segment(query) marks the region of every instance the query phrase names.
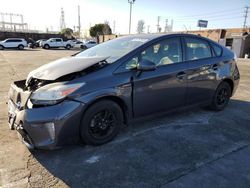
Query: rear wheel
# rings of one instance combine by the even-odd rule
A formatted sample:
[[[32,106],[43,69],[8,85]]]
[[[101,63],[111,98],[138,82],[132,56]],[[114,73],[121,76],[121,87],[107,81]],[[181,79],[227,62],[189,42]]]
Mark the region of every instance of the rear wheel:
[[[4,46],[0,45],[0,50],[4,50]]]
[[[18,48],[19,50],[23,50],[24,48],[24,46],[23,45],[19,45]]]
[[[227,106],[231,96],[231,89],[230,85],[226,82],[222,82],[218,87],[215,92],[213,97],[211,105],[210,104],[211,109],[215,110],[216,111],[220,111],[222,110]]]
[[[118,133],[122,124],[123,120],[123,114],[121,109],[118,104],[112,101],[108,100],[104,100],[96,103],[89,107],[84,116],[82,119],[80,131],[81,137],[83,141],[87,144],[96,145],[100,145],[108,142],[112,140]]]

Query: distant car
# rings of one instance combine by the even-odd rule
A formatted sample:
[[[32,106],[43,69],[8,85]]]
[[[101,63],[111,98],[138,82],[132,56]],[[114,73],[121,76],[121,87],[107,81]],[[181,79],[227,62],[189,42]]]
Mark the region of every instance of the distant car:
[[[97,45],[97,42],[95,41],[87,41],[87,42],[82,44],[80,47],[82,49],[87,49],[93,47]]]
[[[27,41],[25,39],[21,38],[9,38],[3,41],[0,41],[0,50],[8,49],[13,48],[11,49],[16,49],[23,50],[25,46],[26,48],[27,46]]]
[[[29,49],[30,48],[36,48],[37,46],[36,47],[36,42],[31,38],[30,37],[27,41]]]
[[[74,41],[74,47],[77,48],[81,48],[81,50],[84,44],[82,41]]]
[[[56,48],[64,48],[69,50],[70,49],[74,46],[74,43],[71,41],[63,41],[63,39],[61,38],[51,38],[49,39],[43,43],[41,47],[45,49]]]
[[[69,57],[60,59],[40,67],[29,73],[27,79],[14,82],[10,88],[8,105],[9,113],[9,125],[11,129],[16,129],[21,135],[27,146],[31,148],[55,148],[80,139],[86,144],[99,145],[109,142],[117,135],[123,124],[142,117],[183,108],[188,106],[201,105],[209,106],[214,110],[219,111],[224,109],[237,88],[240,78],[234,53],[230,50],[207,38],[189,34],[176,34],[162,35],[155,34],[143,35],[133,35],[122,37],[108,41]]]
[[[35,42],[35,43],[37,47],[41,47],[46,40],[47,42],[47,39],[40,39]]]

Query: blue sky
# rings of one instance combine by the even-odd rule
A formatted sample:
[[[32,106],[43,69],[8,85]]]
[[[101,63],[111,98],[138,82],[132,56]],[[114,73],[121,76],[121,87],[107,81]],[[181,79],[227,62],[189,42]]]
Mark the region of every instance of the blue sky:
[[[41,1],[33,0],[0,0],[0,12],[7,12],[22,13],[26,22],[28,22],[30,27],[33,29],[37,29],[44,30],[48,28],[52,30],[59,30],[60,10],[63,6],[65,13],[65,19],[67,27],[72,27],[77,24],[77,5],[81,5],[81,22],[83,30],[87,30],[89,26],[107,20],[113,29],[113,24],[114,20],[116,24],[115,32],[123,34],[128,33],[129,11],[129,5],[127,0],[45,0]],[[224,1],[214,0],[178,0],[174,1],[166,0],[137,0],[133,6],[132,19],[132,33],[135,33],[138,20],[143,19],[146,26],[150,25],[150,31],[155,33],[156,29],[157,16],[161,16],[160,24],[163,29],[165,24],[165,19],[174,20],[174,30],[178,31],[179,30],[191,29],[193,30],[197,29],[197,19],[204,19],[208,20],[208,28],[220,28],[241,27],[243,23],[243,12],[245,6],[250,6],[250,0],[228,0]],[[250,25],[250,9],[249,12],[249,17],[247,25]],[[40,2],[38,6],[37,2]]]

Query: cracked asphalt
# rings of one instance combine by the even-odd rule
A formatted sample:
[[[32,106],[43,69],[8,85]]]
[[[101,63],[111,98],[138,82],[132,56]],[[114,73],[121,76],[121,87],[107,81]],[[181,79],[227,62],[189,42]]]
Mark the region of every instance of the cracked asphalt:
[[[75,53],[75,51],[57,50],[38,50],[11,51],[0,51],[0,180],[0,187],[118,187],[138,188],[157,187],[172,188],[201,187],[214,188],[219,187],[246,188],[250,187],[250,60],[239,59],[238,63],[241,75],[241,80],[237,92],[225,110],[221,112],[214,112],[206,109],[196,108],[169,114],[162,117],[136,122],[124,128],[116,139],[110,143],[97,147],[80,145],[69,146],[53,151],[30,151],[19,140],[15,131],[8,130],[7,119],[7,107],[6,103],[9,86],[12,81],[25,78],[29,71],[49,61]]]

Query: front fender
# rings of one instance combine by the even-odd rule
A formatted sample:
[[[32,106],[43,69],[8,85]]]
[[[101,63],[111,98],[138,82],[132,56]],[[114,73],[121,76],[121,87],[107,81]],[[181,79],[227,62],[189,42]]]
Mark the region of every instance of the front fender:
[[[81,102],[85,104],[85,109],[92,104],[97,101],[103,99],[108,99],[106,98],[116,101],[121,101],[125,106],[126,111],[127,109],[127,114],[129,118],[132,117],[132,86],[129,82],[129,84],[125,84],[118,86],[114,88],[109,88],[98,90],[93,91],[74,98],[74,100]]]

